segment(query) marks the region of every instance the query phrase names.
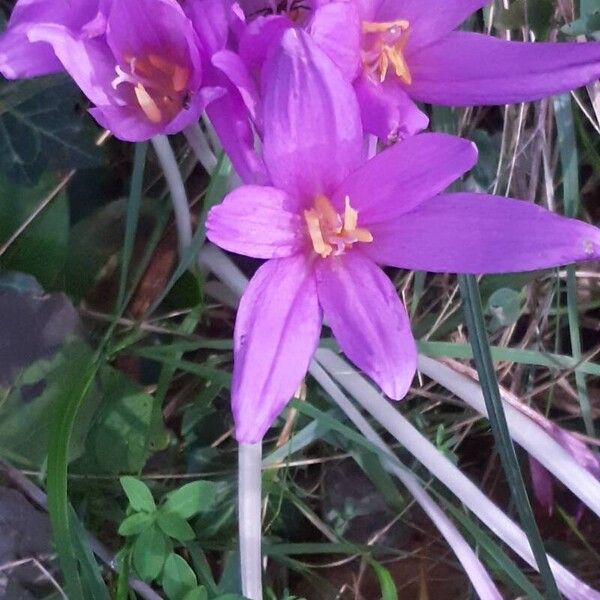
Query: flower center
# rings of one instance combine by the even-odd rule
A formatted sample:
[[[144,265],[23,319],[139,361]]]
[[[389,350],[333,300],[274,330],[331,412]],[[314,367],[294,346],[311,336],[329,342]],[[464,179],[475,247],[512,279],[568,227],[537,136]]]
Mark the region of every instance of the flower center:
[[[329,200],[324,195],[318,195],[315,199],[314,208],[304,211],[304,216],[314,251],[323,258],[327,258],[331,253],[335,256],[341,255],[355,243],[360,242],[368,243],[373,241],[373,237],[367,229],[357,227],[358,221],[358,212],[351,207],[349,197],[345,197],[345,207],[343,217],[337,213]]]
[[[190,93],[187,87],[189,79],[189,70],[160,56],[153,54],[143,57],[125,56],[126,67],[116,66],[117,77],[112,81],[112,86],[115,90],[119,85],[126,84],[132,86],[135,100],[150,122],[156,124],[171,120],[183,109],[188,109],[190,98]]]
[[[249,15],[248,18],[251,19],[258,16],[285,15],[294,23],[298,23],[311,11],[310,0],[270,0],[269,5]]]
[[[412,84],[412,77],[407,63],[404,56],[404,50],[410,34],[410,24],[405,19],[387,22],[375,22],[365,21],[361,24],[364,37],[363,63],[368,73],[377,77],[380,82],[384,81],[391,66],[399,79],[407,85]]]

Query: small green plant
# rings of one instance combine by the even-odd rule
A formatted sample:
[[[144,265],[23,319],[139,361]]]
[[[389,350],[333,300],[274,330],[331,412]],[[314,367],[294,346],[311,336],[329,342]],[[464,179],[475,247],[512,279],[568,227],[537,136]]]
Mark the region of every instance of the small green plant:
[[[205,588],[198,584],[197,576],[183,557],[173,551],[176,547],[183,546],[196,538],[195,533],[188,521],[211,505],[216,493],[216,485],[210,482],[200,481],[189,483],[165,495],[162,501],[157,506],[151,491],[143,481],[126,475],[120,481],[129,503],[126,517],[119,526],[119,534],[129,539],[128,548],[125,558],[133,567],[138,576],[145,581],[161,581],[163,588],[168,600],[208,600],[208,594]]]

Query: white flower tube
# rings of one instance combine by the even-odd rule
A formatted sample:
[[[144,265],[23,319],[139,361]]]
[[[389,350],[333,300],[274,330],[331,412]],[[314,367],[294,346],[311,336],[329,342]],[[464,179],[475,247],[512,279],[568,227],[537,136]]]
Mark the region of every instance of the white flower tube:
[[[434,445],[405,419],[379,392],[347,363],[332,351],[327,349],[319,349],[317,353],[317,360],[337,382],[341,384],[371,415],[436,477],[450,490],[499,537],[531,566],[537,568],[526,534],[463,474],[461,470],[440,453]],[[600,600],[600,593],[581,581],[554,559],[549,556],[549,563],[560,591],[571,600]]]
[[[479,597],[484,600],[501,600],[502,596],[478,558],[452,522],[423,488],[416,476],[407,469],[388,448],[385,443],[361,414],[317,362],[313,362],[310,368],[310,373],[338,405],[366,439],[383,452],[382,464],[401,481],[441,533],[457,556]]]
[[[261,508],[262,442],[254,444],[239,444],[238,449],[239,460],[238,467],[238,520],[242,591],[243,595],[251,600],[262,600],[262,572],[261,563],[262,559],[261,548]]]
[[[600,482],[552,437],[530,418],[504,400],[503,404],[511,436],[525,450],[563,483],[596,514],[600,517]],[[420,355],[418,365],[420,371],[453,393],[481,414],[487,417],[487,413],[481,387],[474,381],[458,373],[451,368],[433,359]]]
[[[210,174],[214,171],[218,163],[217,159],[212,151],[204,133],[199,123],[195,123],[185,128],[184,133],[187,141],[198,160],[205,170]]]
[[[174,210],[176,227],[178,235],[179,248],[180,256],[182,256],[191,243],[192,237],[192,227],[189,206],[186,191],[179,167],[169,141],[167,137],[163,135],[156,135],[151,141],[162,168],[170,192],[171,202]]]

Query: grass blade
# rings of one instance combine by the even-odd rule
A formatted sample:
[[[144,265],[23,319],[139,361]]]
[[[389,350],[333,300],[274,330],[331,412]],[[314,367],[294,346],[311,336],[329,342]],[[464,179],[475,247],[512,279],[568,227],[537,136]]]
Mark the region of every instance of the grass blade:
[[[459,281],[461,293],[463,299],[465,319],[473,351],[475,364],[478,372],[492,431],[503,468],[524,529],[543,580],[548,598],[559,600],[560,596],[548,562],[541,536],[537,527],[509,430],[503,408],[487,336],[477,281],[473,275],[459,275]]]
[[[565,215],[573,218],[577,216],[580,204],[579,183],[579,163],[573,112],[570,94],[565,94],[554,98],[555,117],[557,128],[557,140],[563,179],[563,201]],[[568,266],[567,271],[567,312],[572,353],[574,360],[580,360],[582,355],[581,346],[579,320],[577,306],[577,288],[575,270],[575,266]],[[575,377],[579,404],[587,435],[591,437],[595,436],[588,391],[584,373],[576,372]]]
[[[48,465],[47,488],[48,510],[52,527],[54,541],[65,580],[68,597],[72,600],[84,600],[85,597],[78,566],[78,558],[72,542],[73,535],[67,489],[67,475],[70,443],[76,416],[92,385],[97,369],[96,361],[90,363],[89,355],[73,352],[63,374],[64,381],[63,394],[50,425],[48,451]]]
[[[147,143],[140,143],[135,145],[134,158],[134,163],[129,196],[127,207],[125,231],[124,243],[122,255],[122,266],[120,276],[117,303],[117,307],[118,315],[122,314],[124,308],[128,274],[133,251],[141,204],[143,179],[148,145]]]

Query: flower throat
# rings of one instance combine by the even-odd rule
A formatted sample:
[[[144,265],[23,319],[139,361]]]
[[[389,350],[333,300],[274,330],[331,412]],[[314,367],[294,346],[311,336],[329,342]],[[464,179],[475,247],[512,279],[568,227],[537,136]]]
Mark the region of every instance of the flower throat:
[[[315,199],[314,208],[304,211],[304,216],[314,251],[324,259],[332,254],[337,256],[342,254],[356,242],[368,243],[373,241],[373,237],[367,229],[358,227],[358,212],[351,207],[349,197],[345,197],[345,205],[343,217],[337,213],[330,201],[324,195],[318,195]]]

